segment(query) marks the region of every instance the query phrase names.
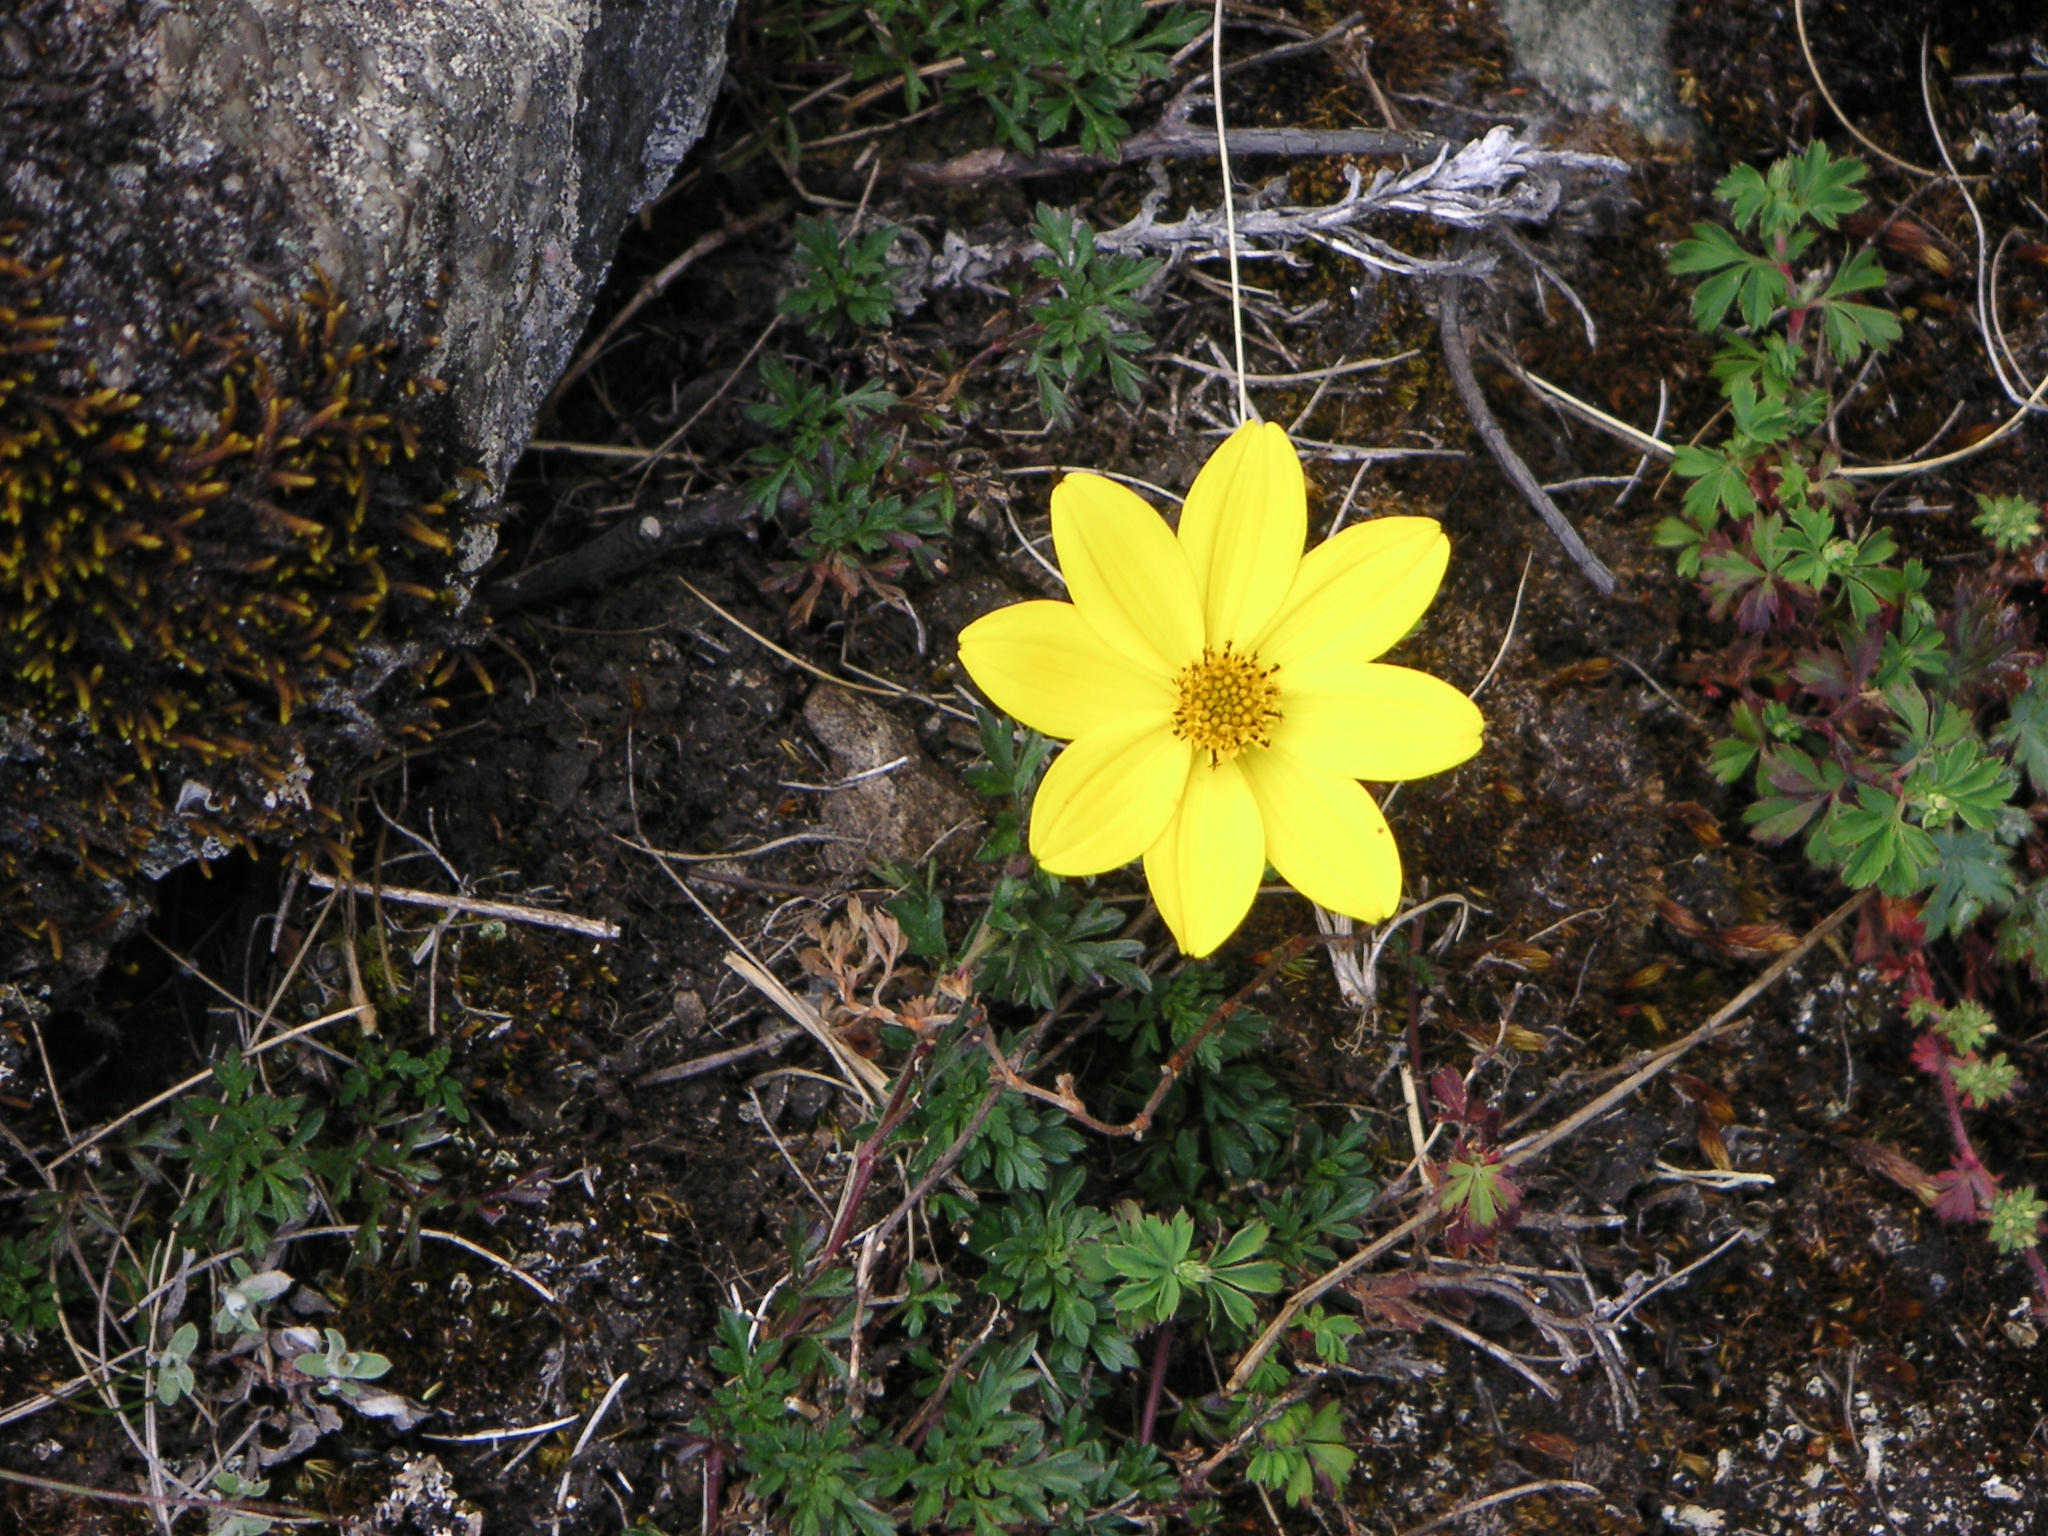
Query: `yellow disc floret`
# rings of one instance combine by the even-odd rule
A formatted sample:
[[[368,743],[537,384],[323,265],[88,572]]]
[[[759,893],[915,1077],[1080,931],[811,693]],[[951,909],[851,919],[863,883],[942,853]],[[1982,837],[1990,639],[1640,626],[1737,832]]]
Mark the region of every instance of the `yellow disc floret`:
[[[1261,666],[1256,657],[1237,653],[1227,645],[1220,649],[1205,648],[1201,659],[1184,668],[1175,679],[1178,703],[1173,716],[1175,734],[1209,754],[1213,763],[1223,762],[1249,746],[1270,746],[1269,729],[1280,720],[1279,688],[1272,679],[1278,668]]]

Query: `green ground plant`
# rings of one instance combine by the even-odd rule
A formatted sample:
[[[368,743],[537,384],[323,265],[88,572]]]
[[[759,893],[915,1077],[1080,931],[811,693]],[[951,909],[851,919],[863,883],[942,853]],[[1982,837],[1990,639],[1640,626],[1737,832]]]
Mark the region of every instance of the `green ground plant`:
[[[2016,1104],[2020,1074],[2004,1053],[1979,1054],[1995,1025],[1975,999],[1939,1008],[1926,946],[1945,937],[1970,945],[1972,987],[1996,987],[1992,959],[2048,980],[2048,881],[2037,874],[2041,841],[2034,819],[2015,802],[2024,782],[2048,794],[2048,677],[2008,596],[2043,579],[2042,508],[2012,494],[1977,494],[1972,525],[1987,543],[1983,565],[1944,584],[1859,505],[1866,482],[1847,473],[1827,431],[1838,410],[1833,388],[1867,351],[1884,353],[1901,335],[1897,317],[1857,296],[1881,292],[1887,278],[1873,251],[1824,246],[1822,237],[1863,206],[1863,165],[1816,144],[1762,172],[1738,167],[1716,189],[1733,227],[1701,222],[1671,253],[1672,271],[1699,278],[1692,309],[1699,330],[1720,342],[1712,363],[1734,431],[1722,442],[1678,449],[1674,470],[1689,483],[1680,512],[1656,531],[1718,618],[1732,620],[1740,638],[1704,669],[1711,688],[1728,698],[1730,734],[1713,745],[1711,767],[1723,782],[1754,787],[1743,819],[1765,844],[1802,839],[1806,858],[1856,888],[1873,888],[1892,904],[1871,925],[1917,1022],[1934,1022],[1915,1047],[1915,1062],[1938,1081],[1957,1159],[1945,1174],[1905,1178],[1944,1220],[1981,1222],[2000,1251],[2024,1255],[2047,1299],[2048,1276],[2038,1252],[2041,1205],[2033,1186],[2006,1190],[1977,1157],[1962,1112]]]
[[[1147,1508],[1169,1499],[1201,1525],[1217,1509],[1206,1476],[1188,1480],[1160,1455],[1162,1376],[1174,1349],[1237,1353],[1261,1326],[1277,1293],[1332,1262],[1335,1243],[1354,1240],[1376,1190],[1363,1123],[1306,1112],[1256,1059],[1271,1020],[1227,995],[1220,971],[1202,962],[1148,976],[1112,908],[1032,865],[1021,836],[1050,744],[987,711],[979,719],[983,758],[968,780],[990,803],[982,859],[997,869],[997,894],[982,908],[954,908],[934,869],[886,871],[899,890],[882,912],[857,914],[877,946],[924,960],[934,997],[871,1004],[908,1022],[882,1031],[905,1056],[903,1106],[854,1131],[870,1156],[901,1155],[912,1178],[948,1167],[950,1187],[927,1194],[930,1219],[959,1223],[975,1265],[940,1276],[912,1258],[888,1290],[862,1284],[860,1266],[825,1233],[791,1233],[792,1284],[756,1316],[727,1311],[713,1361],[725,1377],[695,1429],[790,1531],[845,1536],[903,1529],[1132,1531]],[[1241,1475],[1292,1504],[1341,1489],[1355,1458],[1339,1406],[1325,1397],[1274,1403],[1295,1378],[1289,1364],[1269,1359],[1243,1392],[1191,1399],[1170,1415],[1178,1430],[1242,1445]],[[1028,1031],[998,1028],[982,1009],[1009,1000],[1042,1010],[1089,992],[1101,997],[1105,1042],[1083,1084],[1104,1113],[1151,1116],[1142,1140],[1084,1139],[1068,1114],[1013,1089],[993,1060],[1029,1054]],[[849,1396],[856,1330],[871,1350],[900,1351],[919,1375],[906,1398]],[[1319,1306],[1289,1343],[1296,1361],[1342,1364],[1361,1325]],[[852,939],[825,934],[814,974],[873,975],[849,961]],[[950,1319],[951,1358],[924,1342],[937,1316]],[[1135,1440],[1124,1418],[1134,1397],[1149,1404]]]
[[[1121,115],[1146,81],[1165,77],[1169,56],[1203,29],[1203,15],[1178,5],[1151,10],[1139,0],[877,0],[872,4],[845,4],[807,15],[786,28],[807,53],[825,54],[847,45],[856,79],[901,78],[906,109],[916,111],[934,90],[950,100],[980,102],[992,113],[998,138],[1027,153],[1074,133],[1085,151],[1113,159],[1130,126]]]
[[[280,1093],[257,1061],[233,1051],[214,1066],[211,1083],[177,1100],[84,1182],[47,1191],[28,1204],[24,1235],[0,1242],[0,1321],[13,1333],[54,1326],[58,1309],[78,1288],[69,1263],[52,1267],[51,1252],[99,1266],[112,1277],[106,1300],[131,1307],[155,1289],[133,1256],[167,1239],[200,1258],[234,1254],[231,1276],[221,1288],[214,1327],[221,1334],[261,1332],[263,1308],[289,1286],[289,1276],[253,1268],[281,1229],[322,1218],[356,1227],[355,1259],[371,1263],[383,1258],[389,1228],[413,1246],[422,1221],[451,1203],[440,1190],[441,1170],[432,1151],[470,1118],[460,1085],[449,1074],[450,1051],[443,1045],[419,1055],[366,1036],[331,1091]]]
[[[900,232],[895,225],[880,225],[858,234],[840,228],[830,217],[799,217],[796,222],[796,254],[797,280],[782,304],[782,313],[800,317],[814,333],[830,336],[844,324],[877,328],[887,326],[892,315],[893,293],[888,281],[887,255]]]
[[[792,622],[806,623],[828,589],[849,604],[865,592],[901,604],[900,578],[913,569],[928,575],[955,514],[954,496],[948,479],[905,455],[905,426],[885,432],[900,403],[892,392],[867,382],[850,390],[811,381],[782,361],[769,358],[761,369],[766,398],[750,407],[749,416],[773,436],[750,455],[762,471],[749,490],[755,504],[783,522],[795,559],[778,563],[766,589],[791,595]]]
[[[1772,643],[1737,647],[1716,682],[1732,694],[1731,734],[1713,747],[1713,770],[1726,782],[1752,781],[1758,797],[1744,816],[1762,842],[1802,838],[1809,859],[1892,898],[1920,897],[1928,938],[1965,931],[1987,914],[2006,914],[2000,943],[2009,960],[2048,959],[2014,849],[2031,836],[2032,822],[2011,805],[2023,772],[2039,765],[2039,678],[2010,665],[2018,647],[2001,621],[2007,591],[2030,575],[2039,514],[2014,498],[1982,498],[1978,521],[1999,556],[1988,572],[1937,594],[1927,565],[1902,553],[1891,531],[1858,512],[1859,489],[1823,433],[1833,403],[1828,384],[1868,349],[1885,351],[1900,333],[1891,313],[1850,296],[1882,288],[1885,273],[1868,248],[1804,269],[1820,235],[1863,205],[1861,164],[1817,145],[1762,174],[1742,167],[1718,187],[1735,229],[1702,222],[1671,254],[1673,271],[1703,277],[1693,302],[1696,324],[1722,343],[1713,364],[1735,431],[1721,444],[1680,449],[1675,470],[1689,482],[1682,513],[1659,526],[1657,542],[1676,551],[1679,574],[1697,578],[1714,615]]]
[[[1137,399],[1146,375],[1130,355],[1149,347],[1151,339],[1138,325],[1150,310],[1136,295],[1158,273],[1159,261],[1098,253],[1092,228],[1084,220],[1040,204],[1032,233],[1049,251],[1034,261],[1034,270],[1054,291],[1028,308],[1033,328],[1026,358],[1026,373],[1038,386],[1041,408],[1048,421],[1064,424],[1071,419],[1071,390],[1099,373],[1104,374],[1117,394],[1127,400]]]

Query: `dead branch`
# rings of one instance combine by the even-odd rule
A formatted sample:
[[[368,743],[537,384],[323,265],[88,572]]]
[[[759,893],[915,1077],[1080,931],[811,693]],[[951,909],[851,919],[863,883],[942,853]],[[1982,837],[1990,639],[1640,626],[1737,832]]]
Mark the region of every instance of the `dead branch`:
[[[1475,376],[1464,337],[1460,301],[1464,279],[1454,275],[1444,277],[1440,289],[1440,324],[1445,360],[1454,385],[1474,427],[1505,475],[1547,526],[1570,557],[1603,596],[1612,596],[1618,584],[1614,574],[1588,547],[1508,441],[1491,412]]]
[[[991,181],[1049,177],[1152,158],[1215,158],[1219,150],[1213,130],[1164,122],[1124,140],[1119,162],[1074,148],[1055,148],[1032,155],[990,146],[945,161],[904,164],[898,173],[907,184],[935,188],[977,185]],[[1232,129],[1227,137],[1232,156],[1330,157],[1347,155],[1421,157],[1435,154],[1446,142],[1431,134],[1374,129],[1279,129]]]
[[[805,1030],[799,1027],[789,1027],[769,1034],[751,1043],[647,1072],[634,1079],[635,1086],[646,1087],[681,1081],[712,1072],[756,1056],[776,1051],[805,1034]]]
[[[1288,184],[1282,177],[1254,194],[1239,211],[1237,233],[1240,256],[1294,260],[1295,247],[1318,242],[1372,269],[1400,276],[1482,275],[1492,270],[1498,258],[1484,247],[1450,261],[1415,256],[1363,232],[1367,221],[1395,214],[1427,219],[1458,229],[1480,231],[1509,224],[1541,225],[1578,204],[1566,202],[1567,180],[1585,175],[1611,181],[1628,173],[1627,163],[1610,157],[1552,150],[1500,126],[1461,146],[1441,145],[1427,163],[1405,170],[1381,169],[1368,182],[1356,167],[1346,167],[1347,191],[1333,203],[1317,206],[1279,204]],[[1049,254],[1045,245],[1026,235],[975,243],[949,230],[935,253],[922,235],[906,228],[893,252],[898,309],[914,309],[926,292],[961,286],[995,289],[994,280],[1008,265]],[[1178,221],[1161,221],[1167,191],[1162,174],[1132,220],[1095,236],[1099,251],[1187,260],[1226,253],[1229,233],[1222,209],[1191,210]],[[1239,152],[1239,134],[1232,134],[1233,152]]]
[[[307,883],[317,889],[363,895],[379,894],[382,899],[405,904],[436,907],[449,911],[552,928],[601,939],[618,939],[621,929],[609,921],[521,905],[385,885],[380,886],[313,873]]]
[[[595,586],[618,574],[643,568],[647,562],[680,547],[700,543],[718,535],[744,531],[755,516],[750,498],[742,491],[726,491],[669,504],[663,511],[633,514],[587,544],[498,581],[483,591],[482,600],[494,614],[502,614],[585,587]]]

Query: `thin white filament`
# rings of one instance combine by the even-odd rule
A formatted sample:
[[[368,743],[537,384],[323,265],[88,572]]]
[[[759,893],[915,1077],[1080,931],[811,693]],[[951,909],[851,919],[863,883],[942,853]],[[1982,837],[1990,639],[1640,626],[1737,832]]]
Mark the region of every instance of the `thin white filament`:
[[[1233,183],[1226,133],[1223,82],[1223,49],[1224,15],[1223,0],[1215,0],[1212,27],[1212,90],[1221,175],[1235,351],[1235,365],[1238,406],[1237,418],[1240,425],[1254,419],[1246,379],[1243,315],[1234,206]]]

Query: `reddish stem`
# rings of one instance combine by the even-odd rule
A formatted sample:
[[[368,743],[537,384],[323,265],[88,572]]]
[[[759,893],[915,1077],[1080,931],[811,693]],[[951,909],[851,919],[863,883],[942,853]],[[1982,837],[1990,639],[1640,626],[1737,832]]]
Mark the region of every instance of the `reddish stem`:
[[[1956,1169],[1970,1178],[1973,1191],[1981,1187],[1976,1175],[1982,1174],[1985,1182],[1996,1184],[1995,1179],[1977,1154],[1962,1117],[1962,1104],[1949,1066],[1954,1057],[1945,1050],[1940,1072],[1936,1073],[1954,1144]],[[2048,1314],[2048,1267],[2036,1246],[2024,1250],[2026,1260],[2042,1299],[2035,1310]]]
[[[898,1075],[897,1082],[873,1133],[860,1146],[834,1226],[814,1265],[820,1269],[838,1255],[851,1235],[861,1205],[867,1193],[882,1146],[907,1117],[911,1109],[910,1088],[920,1068],[933,1049],[934,1040],[930,1036],[920,1039],[912,1056]]]
[[[714,1442],[707,1452],[703,1477],[703,1497],[702,1536],[714,1536],[721,1512],[724,1454],[722,1446]]]
[[[1173,1325],[1170,1320],[1161,1326],[1158,1334],[1138,1432],[1138,1444],[1148,1446],[1152,1441],[1163,1386],[1163,1379],[1168,1361]]]

